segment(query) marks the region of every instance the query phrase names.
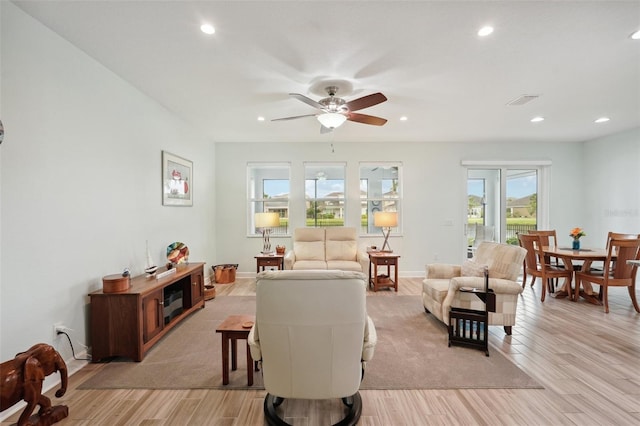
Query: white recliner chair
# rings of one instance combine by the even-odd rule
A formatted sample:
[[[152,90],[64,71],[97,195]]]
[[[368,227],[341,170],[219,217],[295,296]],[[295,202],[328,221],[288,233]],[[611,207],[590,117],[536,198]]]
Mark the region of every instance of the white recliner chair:
[[[261,362],[264,385],[267,392],[264,403],[265,418],[269,425],[287,425],[276,413],[277,407],[287,398],[315,400],[341,398],[349,411],[339,425],[355,425],[360,417],[362,405],[359,389],[366,362],[372,358],[377,339],[375,328],[366,311],[366,280],[364,274],[358,272],[329,270],[291,271],[264,271],[257,275],[256,304],[256,320],[248,338],[253,359]]]

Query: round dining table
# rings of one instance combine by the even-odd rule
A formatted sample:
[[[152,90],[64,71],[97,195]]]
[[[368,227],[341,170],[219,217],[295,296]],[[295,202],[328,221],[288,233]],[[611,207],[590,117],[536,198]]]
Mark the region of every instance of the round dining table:
[[[594,248],[582,248],[578,250],[574,250],[570,247],[544,246],[543,251],[545,255],[560,258],[563,262],[565,268],[575,272],[577,270],[586,271],[590,270],[591,266],[594,261],[605,261],[608,253],[606,249]],[[592,285],[588,282],[583,282],[580,294],[583,297],[590,303],[598,305],[602,304],[598,295],[594,294]],[[573,292],[571,288],[567,288],[566,281],[562,288],[556,294],[556,298],[560,298],[566,296],[573,301]],[[581,265],[578,264],[574,265],[574,261],[582,261]],[[581,285],[576,282],[575,285]],[[573,279],[575,282],[575,274]]]

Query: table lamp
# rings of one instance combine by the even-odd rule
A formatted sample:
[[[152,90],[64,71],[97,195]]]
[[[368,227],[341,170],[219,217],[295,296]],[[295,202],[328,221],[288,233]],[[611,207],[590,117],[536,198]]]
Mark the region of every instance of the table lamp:
[[[397,212],[374,212],[374,226],[382,228],[382,232],[385,239],[381,251],[384,252],[392,252],[388,243],[388,239],[390,232],[391,227],[397,227]],[[386,227],[386,233],[384,232]]]
[[[255,228],[262,228],[263,242],[263,247],[262,254],[270,254],[274,252],[271,250],[271,246],[269,236],[272,227],[276,227],[280,226],[280,217],[278,213],[272,213],[264,212],[262,213],[255,213]]]

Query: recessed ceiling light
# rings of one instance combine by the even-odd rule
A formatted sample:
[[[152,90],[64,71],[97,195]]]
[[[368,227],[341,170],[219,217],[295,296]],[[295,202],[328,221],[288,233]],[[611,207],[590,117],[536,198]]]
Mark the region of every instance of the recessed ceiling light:
[[[630,35],[630,38],[634,40],[640,40],[640,30],[638,30]]]
[[[610,118],[606,117],[601,117],[597,119],[593,122],[600,124],[598,123],[604,123],[610,121]]]
[[[482,37],[490,35],[494,30],[494,28],[490,26],[484,26],[479,30],[477,34]]]
[[[408,119],[409,118],[405,116],[401,116],[403,117],[400,117],[400,121],[407,121]]]
[[[210,35],[215,33],[215,28],[210,24],[206,23],[202,25],[201,26],[200,28],[203,33]]]
[[[258,116],[257,120],[260,121],[265,121],[265,118],[262,116]]]
[[[545,120],[545,118],[541,116],[536,116],[538,117],[535,117],[530,120],[532,123],[536,123],[541,122]]]

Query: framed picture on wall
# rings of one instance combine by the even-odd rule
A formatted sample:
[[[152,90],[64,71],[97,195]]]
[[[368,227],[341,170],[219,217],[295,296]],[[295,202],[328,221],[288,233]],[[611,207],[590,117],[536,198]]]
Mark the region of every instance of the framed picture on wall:
[[[193,162],[165,151],[162,151],[162,204],[166,206],[193,206]]]

